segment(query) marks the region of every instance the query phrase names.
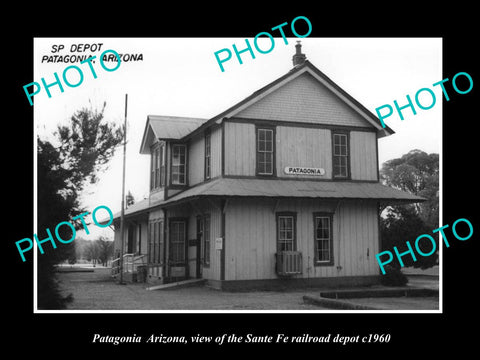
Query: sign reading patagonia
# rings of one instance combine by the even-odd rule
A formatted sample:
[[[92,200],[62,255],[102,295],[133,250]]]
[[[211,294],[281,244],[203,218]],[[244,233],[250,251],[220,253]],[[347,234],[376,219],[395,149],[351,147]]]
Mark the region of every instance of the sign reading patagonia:
[[[284,170],[285,174],[290,175],[306,175],[317,176],[321,176],[325,175],[325,169],[321,168],[300,167],[291,167],[287,166]]]

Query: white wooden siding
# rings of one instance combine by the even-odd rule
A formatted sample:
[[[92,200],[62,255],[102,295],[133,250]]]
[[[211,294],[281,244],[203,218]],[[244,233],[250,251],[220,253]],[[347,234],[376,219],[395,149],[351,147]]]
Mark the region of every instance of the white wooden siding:
[[[204,180],[204,162],[205,146],[204,137],[203,133],[195,137],[190,140],[188,147],[188,154],[187,158],[188,168],[188,184],[191,186],[201,182]]]
[[[255,126],[254,124],[243,123],[225,122],[225,175],[235,175],[254,176],[255,174],[256,145]]]
[[[277,203],[273,200],[260,200],[233,200],[228,203],[226,217],[226,280],[268,279],[277,278],[275,271],[276,233],[276,212],[283,211],[293,211],[297,213],[297,226],[296,235],[298,251],[302,251],[303,263],[303,273],[300,278],[350,276],[378,275],[378,268],[375,259],[379,243],[377,209],[375,202],[362,201],[343,201],[337,206],[338,202],[329,202],[318,200],[282,200]],[[314,266],[313,213],[318,211],[335,212],[333,218],[333,249],[334,264],[330,266]]]
[[[222,127],[217,127],[211,131],[211,176],[212,178],[220,176],[222,171]]]
[[[202,278],[212,280],[220,280],[220,264],[221,260],[220,251],[215,250],[215,238],[220,237],[221,235],[221,231],[222,211],[220,207],[221,205],[220,201],[211,201],[201,200],[199,201],[195,201],[192,207],[193,209],[188,218],[188,239],[196,239],[197,235],[197,216],[208,214],[210,215],[210,263],[209,267],[203,267],[202,274]],[[196,257],[196,248],[192,246],[192,252],[189,256]],[[195,273],[195,269],[190,269],[190,273],[193,277]],[[191,264],[195,264],[195,262],[191,262]]]
[[[198,200],[193,202],[191,206],[190,205],[175,207],[167,210],[167,214],[168,218],[179,217],[185,217],[187,220],[187,239],[196,239],[197,235],[197,215],[210,214],[210,263],[209,267],[203,267],[202,274],[202,278],[213,280],[220,280],[220,265],[221,261],[220,252],[215,250],[215,238],[220,237],[221,235],[221,223],[222,219],[221,202],[217,201]],[[195,277],[195,261],[190,261],[189,264],[190,267],[189,271],[191,276]],[[196,248],[192,246],[189,250],[189,257],[192,258],[196,257]],[[168,228],[167,230],[167,237],[168,235]]]
[[[332,161],[331,152],[332,150],[330,130],[326,129],[277,126],[276,129],[276,165],[278,177],[285,177],[293,179],[302,178],[327,179],[331,179],[332,175]],[[286,166],[295,167],[306,167],[323,168],[327,172],[322,176],[286,175],[284,171]]]
[[[372,132],[368,132],[350,131],[350,153],[351,157],[350,161],[351,167],[351,176],[352,180],[377,180],[378,170],[377,172],[378,167],[376,149],[376,134]]]

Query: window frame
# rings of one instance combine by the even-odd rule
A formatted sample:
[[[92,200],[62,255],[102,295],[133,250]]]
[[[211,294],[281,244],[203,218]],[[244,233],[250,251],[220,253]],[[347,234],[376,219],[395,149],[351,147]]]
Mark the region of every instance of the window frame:
[[[165,150],[166,148],[164,143],[163,143],[159,145],[159,158],[160,156],[159,163],[159,178],[160,176],[159,186],[160,188],[165,186],[165,171],[166,161]]]
[[[181,186],[179,187],[187,186],[188,183],[187,178],[188,151],[187,145],[185,144],[180,144],[176,143],[178,144],[172,144],[171,146],[170,159],[170,184],[174,186]],[[173,163],[174,157],[175,148],[177,148],[178,147],[183,148],[184,150],[184,164],[181,164],[181,163],[177,165]],[[179,182],[174,182],[174,166],[177,167],[182,167],[183,165],[183,173],[182,172],[178,172],[179,176],[179,180],[180,180],[180,176],[183,174],[184,181],[183,182],[177,181]]]
[[[351,178],[350,163],[350,135],[348,131],[333,130],[332,133],[332,174],[332,179],[348,180]],[[346,175],[340,175],[335,173],[335,161],[336,157],[341,159],[345,158],[345,165]],[[340,136],[345,137],[345,141],[346,153],[345,155],[335,153],[336,146],[342,146],[342,144],[336,145],[335,140],[336,136]]]
[[[148,238],[148,264],[153,265],[163,265],[165,257],[164,254],[165,245],[164,247],[165,240],[164,225],[164,219],[159,219],[161,220],[149,221]]]
[[[330,266],[334,265],[334,249],[333,244],[334,240],[333,233],[333,213],[323,212],[313,212],[313,232],[314,254],[314,266]],[[321,239],[317,238],[317,218],[328,218],[329,228],[328,248],[329,260],[319,260],[319,252],[318,241],[325,241],[325,239]]]
[[[204,180],[208,180],[211,179],[211,165],[212,160],[211,155],[211,134],[210,130],[205,132],[204,143]]]
[[[151,175],[150,182],[150,190],[152,191],[161,188],[165,186],[165,143],[158,143],[151,147],[150,177]]]
[[[187,218],[170,218],[169,221],[168,235],[169,241],[169,264],[172,266],[186,266],[187,264],[188,255],[187,251],[188,247],[187,236],[188,232],[187,225]],[[173,227],[173,223],[183,223],[183,241],[179,241],[173,242],[172,231]],[[180,251],[179,254],[181,253],[183,258],[182,261],[177,261],[179,260],[174,259],[174,254],[173,250],[174,248],[174,244],[183,244],[183,252]]]
[[[280,253],[282,251],[297,251],[297,212],[285,211],[287,212],[276,212],[276,243],[277,253]],[[292,243],[292,250],[287,250],[281,249],[280,243],[285,243],[285,240],[281,240],[280,238],[282,230],[280,228],[281,223],[280,220],[282,218],[292,218],[292,239],[290,240]]]
[[[256,125],[255,130],[255,157],[256,155],[255,163],[255,172],[256,176],[265,177],[269,177],[276,176],[276,128],[273,126],[260,125]],[[263,130],[264,131],[271,131],[272,135],[272,139],[271,160],[271,164],[272,168],[271,173],[260,172],[260,153],[265,154],[270,152],[263,150],[259,150],[259,132]]]

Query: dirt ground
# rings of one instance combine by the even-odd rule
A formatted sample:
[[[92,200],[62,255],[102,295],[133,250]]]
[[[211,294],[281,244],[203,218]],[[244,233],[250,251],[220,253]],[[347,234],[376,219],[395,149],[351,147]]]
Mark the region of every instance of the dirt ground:
[[[319,289],[294,290],[290,291],[270,291],[234,292],[220,291],[203,286],[165,290],[157,290],[149,291],[145,290],[145,284],[137,283],[122,285],[117,284],[110,276],[110,268],[96,267],[93,272],[66,272],[57,274],[60,286],[64,295],[73,294],[73,301],[68,306],[67,310],[201,310],[223,310],[227,311],[256,310],[294,310],[313,311],[324,310],[339,311],[311,304],[304,304],[303,295],[319,295]],[[374,299],[368,298],[349,300],[361,304],[376,306],[381,309],[392,310],[397,310],[401,309],[410,310],[438,309],[438,297],[428,298],[390,298]],[[414,279],[412,285],[419,281]]]
[[[303,299],[304,291],[280,292],[270,292],[264,291],[241,293],[220,291],[203,286],[165,290],[159,290],[149,291],[145,290],[145,284],[136,283],[124,285],[117,284],[110,276],[110,269],[97,267],[94,272],[81,272],[59,273],[58,278],[64,294],[72,293],[74,301],[69,304],[68,309],[75,310],[317,310],[322,309],[314,305],[304,304]]]

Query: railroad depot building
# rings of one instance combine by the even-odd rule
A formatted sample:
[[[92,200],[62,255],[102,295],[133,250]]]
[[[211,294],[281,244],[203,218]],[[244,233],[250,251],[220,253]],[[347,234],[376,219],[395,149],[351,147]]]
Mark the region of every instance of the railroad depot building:
[[[375,256],[380,250],[379,225],[379,205],[422,201],[422,198],[382,185],[379,181],[378,140],[394,133],[389,127],[382,128],[379,119],[344,91],[306,59],[297,43],[292,70],[211,119],[148,115],[139,153],[151,157],[150,180],[150,197],[125,208],[123,266],[125,278],[159,284],[185,279],[205,279],[208,285],[220,289],[272,287],[290,285],[362,285],[376,283],[380,278],[380,271]],[[120,254],[120,214],[115,214],[115,253]],[[121,259],[117,259],[112,268],[113,274],[118,274]]]

